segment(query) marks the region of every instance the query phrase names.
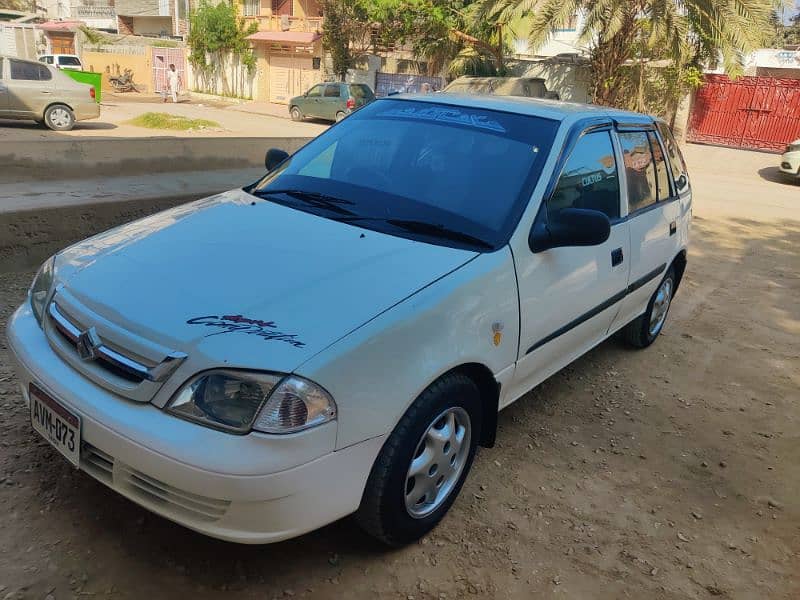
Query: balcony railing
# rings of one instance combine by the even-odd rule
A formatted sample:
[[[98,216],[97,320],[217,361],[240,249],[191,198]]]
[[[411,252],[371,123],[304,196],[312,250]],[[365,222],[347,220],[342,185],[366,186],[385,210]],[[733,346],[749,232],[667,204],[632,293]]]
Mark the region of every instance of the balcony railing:
[[[243,16],[247,22],[257,21],[260,31],[291,31],[316,32],[322,30],[323,17],[305,17],[282,15],[262,15],[258,16]]]

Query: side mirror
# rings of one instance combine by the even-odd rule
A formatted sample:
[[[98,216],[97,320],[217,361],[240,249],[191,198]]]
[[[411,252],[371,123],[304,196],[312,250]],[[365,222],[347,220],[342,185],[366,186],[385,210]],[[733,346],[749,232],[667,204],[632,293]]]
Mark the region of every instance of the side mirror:
[[[549,220],[538,219],[531,231],[529,238],[530,249],[535,253],[558,247],[583,246],[594,246],[602,244],[609,239],[611,224],[606,214],[596,210],[569,208],[565,208],[550,216]]]
[[[275,148],[272,148],[267,151],[265,158],[265,167],[269,173],[273,170],[285,160],[289,157],[289,154],[283,150]]]

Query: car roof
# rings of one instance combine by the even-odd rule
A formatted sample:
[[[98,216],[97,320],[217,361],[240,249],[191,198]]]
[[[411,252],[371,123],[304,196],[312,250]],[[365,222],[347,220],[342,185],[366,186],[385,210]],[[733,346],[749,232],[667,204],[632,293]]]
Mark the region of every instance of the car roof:
[[[652,125],[656,119],[648,115],[601,106],[528,97],[465,94],[441,92],[434,95],[402,94],[394,95],[390,98],[406,101],[431,102],[442,104],[500,111],[540,117],[571,124],[582,119],[596,117],[606,117],[617,123],[637,125]]]

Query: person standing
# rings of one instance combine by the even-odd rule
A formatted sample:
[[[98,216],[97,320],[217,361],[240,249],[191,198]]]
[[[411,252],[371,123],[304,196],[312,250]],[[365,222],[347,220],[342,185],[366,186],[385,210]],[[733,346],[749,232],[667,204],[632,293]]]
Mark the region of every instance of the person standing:
[[[178,103],[177,96],[181,83],[181,79],[174,64],[170,64],[167,76],[168,92],[172,99],[173,103]],[[163,102],[167,101],[166,95]]]

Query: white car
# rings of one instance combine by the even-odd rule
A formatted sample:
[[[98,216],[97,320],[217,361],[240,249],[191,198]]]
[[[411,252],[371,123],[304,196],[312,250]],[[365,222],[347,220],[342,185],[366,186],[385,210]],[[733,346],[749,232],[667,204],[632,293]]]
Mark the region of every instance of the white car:
[[[799,180],[800,180],[800,139],[797,139],[786,147],[785,151],[781,158],[780,170],[784,173],[793,176]]]
[[[290,157],[275,149],[267,154],[268,173],[258,183],[156,214],[73,245],[43,263],[26,300],[9,321],[8,337],[34,427],[73,464],[138,504],[197,531],[233,542],[266,543],[297,536],[353,513],[365,530],[392,546],[407,543],[431,530],[455,501],[479,447],[493,445],[498,411],[618,330],[634,346],[647,347],[659,336],[685,268],[691,213],[691,190],[683,160],[667,127],[647,116],[599,108],[518,98],[441,95],[378,99],[328,130]]]
[[[60,69],[73,70],[82,70],[83,68],[80,58],[76,55],[66,54],[51,54],[47,55],[44,55],[39,58],[39,61],[56,67]]]

